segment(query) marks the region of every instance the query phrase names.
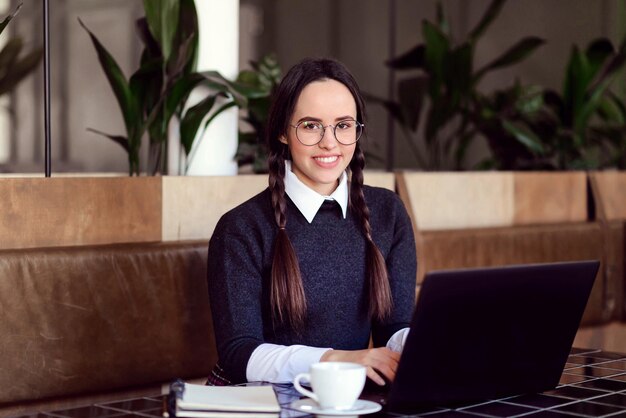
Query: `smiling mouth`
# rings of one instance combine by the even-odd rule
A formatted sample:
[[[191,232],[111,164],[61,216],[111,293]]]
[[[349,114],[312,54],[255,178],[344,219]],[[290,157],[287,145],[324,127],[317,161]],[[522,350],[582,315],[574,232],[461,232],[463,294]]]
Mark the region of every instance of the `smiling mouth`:
[[[314,157],[315,160],[324,163],[332,163],[338,160],[338,156],[330,156],[328,157]]]

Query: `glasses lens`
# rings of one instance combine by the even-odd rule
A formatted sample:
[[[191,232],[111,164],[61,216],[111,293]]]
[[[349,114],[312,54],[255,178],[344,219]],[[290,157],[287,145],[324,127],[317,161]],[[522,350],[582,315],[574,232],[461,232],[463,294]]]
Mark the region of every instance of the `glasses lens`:
[[[297,138],[305,145],[313,145],[317,144],[320,140],[322,136],[324,129],[323,125],[319,122],[311,121],[303,121],[297,126],[296,131]]]
[[[341,143],[347,145],[354,143],[360,138],[362,131],[362,125],[354,120],[344,120],[337,123],[334,130],[336,139]]]

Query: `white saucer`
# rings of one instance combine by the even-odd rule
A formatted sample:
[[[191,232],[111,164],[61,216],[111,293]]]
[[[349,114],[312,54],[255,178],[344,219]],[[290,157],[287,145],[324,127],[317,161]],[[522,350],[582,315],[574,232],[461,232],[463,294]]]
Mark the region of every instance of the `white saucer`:
[[[290,407],[299,411],[306,412],[312,414],[330,416],[353,416],[373,413],[381,410],[382,406],[378,403],[366,400],[357,400],[351,409],[347,410],[324,409],[320,408],[316,402],[309,398],[306,398],[295,401],[290,404]]]

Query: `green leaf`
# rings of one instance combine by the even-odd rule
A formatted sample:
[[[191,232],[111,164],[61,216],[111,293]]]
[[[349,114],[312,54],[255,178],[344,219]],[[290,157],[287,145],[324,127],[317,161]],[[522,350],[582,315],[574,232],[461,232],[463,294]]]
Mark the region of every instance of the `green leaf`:
[[[623,67],[626,62],[626,50],[620,49],[617,54],[613,55],[608,62],[605,63],[602,67],[597,73],[594,80],[588,89],[589,91],[594,90],[597,86],[601,84],[608,78],[613,78],[619,70]]]
[[[475,28],[471,30],[469,35],[469,39],[471,43],[475,43],[492,23],[500,12],[506,0],[493,0],[487,9],[479,22]]]
[[[522,92],[516,104],[516,108],[523,114],[532,114],[540,111],[544,106],[544,91],[542,87],[537,85],[531,85],[523,87]]]
[[[510,66],[515,64],[523,60],[533,52],[540,46],[544,44],[546,40],[536,37],[526,37],[518,42],[506,51],[499,57],[494,60],[478,71],[475,76],[475,81],[477,82],[489,71]]]
[[[174,54],[172,54],[166,67],[167,77],[168,80],[175,80],[182,76],[189,67],[192,57],[192,53],[191,49],[194,41],[194,35],[190,35],[189,37],[183,40],[177,48]]]
[[[32,51],[25,56],[19,59],[7,68],[5,73],[0,78],[0,95],[4,94],[12,90],[21,80],[32,72],[40,63],[42,56],[42,48],[35,49],[37,50]]]
[[[502,124],[505,130],[512,135],[521,143],[534,153],[542,155],[545,151],[541,141],[533,132],[526,128],[507,120],[502,120]]]
[[[218,116],[223,112],[228,109],[236,106],[236,102],[230,101],[221,105],[216,111],[212,113],[205,123],[203,129],[207,129],[211,122]]]
[[[258,62],[251,62],[252,67],[258,72],[260,84],[269,91],[279,84],[282,76],[280,66],[276,57],[274,54],[267,54]]]
[[[598,109],[598,113],[602,120],[607,124],[613,122],[620,124],[626,124],[626,114],[624,111],[623,104],[618,98],[611,96],[607,95],[607,97],[603,97],[599,104]]]
[[[445,82],[448,87],[448,93],[452,98],[452,106],[458,106],[462,97],[471,95],[472,81],[472,69],[473,47],[470,43],[465,43],[456,48],[446,57],[445,72]]]
[[[178,27],[180,8],[180,0],[144,0],[143,3],[149,28],[154,38],[160,46],[163,57],[166,62],[169,58],[173,49],[173,41]]]
[[[203,120],[212,109],[215,104],[218,95],[210,95],[194,106],[190,107],[185,113],[180,123],[180,136],[182,144],[186,154],[189,154],[199,128]]]
[[[445,15],[441,1],[438,1],[436,5],[436,18],[437,24],[441,31],[446,34],[449,35],[449,25]]]
[[[607,78],[601,85],[597,86],[595,90],[591,92],[591,95],[585,98],[578,108],[576,113],[574,115],[573,126],[575,134],[580,136],[582,144],[585,133],[589,120],[597,111],[603,98],[603,96],[608,88],[612,80]]]
[[[203,130],[205,130],[212,121],[220,114],[224,111],[237,105],[234,102],[230,101],[225,103],[221,106],[214,112],[211,115],[207,120],[204,125]],[[194,143],[195,134],[188,143],[189,147],[189,151],[186,151],[187,157],[188,167],[191,162],[198,147],[199,142]],[[191,130],[186,134],[191,135]],[[181,136],[182,139],[182,133]],[[187,150],[187,148],[184,149]]]
[[[449,52],[449,40],[438,28],[428,21],[423,21],[423,33],[426,45],[425,54],[425,63],[426,70],[432,77],[431,82],[430,93],[435,101],[441,93],[445,70],[444,66],[445,62],[445,58]]]
[[[586,51],[586,55],[590,66],[590,70],[593,75],[597,74],[598,71],[602,66],[607,59],[615,53],[614,48],[610,40],[605,38],[601,38],[593,41],[588,47]]]
[[[0,68],[4,69],[10,67],[15,61],[19,55],[21,51],[23,44],[21,38],[13,38],[7,42],[7,43],[0,52]]]
[[[188,44],[185,48],[185,60],[186,65],[183,71],[186,75],[196,71],[197,62],[199,51],[199,28],[197,12],[195,4],[195,0],[181,0],[180,7],[178,29],[174,42],[174,49],[178,50],[180,45],[184,42]]]
[[[0,34],[2,33],[8,24],[19,12],[24,3],[20,2],[14,11],[7,16],[1,23],[0,21]]]
[[[590,69],[586,55],[579,50],[575,45],[572,49],[568,63],[566,75],[563,90],[563,98],[564,108],[563,121],[566,126],[573,127],[574,120],[579,113],[585,99],[585,95],[588,86],[591,80]]]
[[[131,77],[129,82],[129,86],[133,95],[141,107],[142,112],[146,113],[158,101],[158,97],[162,89],[163,78],[162,69],[163,62],[162,58],[152,59],[147,58],[147,54],[142,55],[142,61],[140,66]]]
[[[92,128],[88,128],[87,131],[95,133],[106,137],[112,140],[116,143],[123,147],[126,152],[130,153],[130,150],[128,138],[123,136],[118,135],[114,135],[108,134],[98,130]]]
[[[165,103],[165,116],[168,121],[175,113],[179,113],[186,102],[187,99],[192,90],[202,82],[204,78],[198,74],[192,73],[177,80],[171,88],[166,92]]]
[[[101,65],[116,97],[122,113],[129,138],[133,138],[137,133],[141,124],[142,119],[138,103],[132,93],[129,84],[119,66],[114,59],[95,36],[85,25],[82,20],[78,19],[80,24],[88,33],[95,47]]]
[[[244,108],[247,106],[247,102],[249,98],[258,98],[267,96],[267,92],[263,89],[249,85],[233,82],[225,78],[218,71],[205,71],[198,74],[205,78],[205,80],[203,84],[215,90],[216,91],[226,93],[232,96],[238,106]]]
[[[148,25],[147,19],[143,17],[136,20],[136,30],[137,34],[143,43],[144,45],[144,50],[142,54],[142,61],[146,60],[147,61],[157,59],[163,59],[161,48],[157,41],[153,36]]]
[[[250,85],[250,86],[261,87],[261,83],[258,72],[250,70],[241,70],[238,75],[236,81],[240,83]]]

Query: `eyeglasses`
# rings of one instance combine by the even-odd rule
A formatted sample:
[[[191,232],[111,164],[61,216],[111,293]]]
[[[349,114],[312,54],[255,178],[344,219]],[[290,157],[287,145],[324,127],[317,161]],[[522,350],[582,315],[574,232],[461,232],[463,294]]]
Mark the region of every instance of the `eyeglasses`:
[[[289,125],[296,129],[296,136],[300,143],[306,146],[313,146],[321,142],[325,133],[327,127],[333,128],[333,133],[337,141],[343,145],[350,145],[356,143],[359,139],[363,131],[364,125],[357,121],[350,119],[346,119],[337,122],[334,126],[329,124],[325,126],[320,122],[316,121],[301,121],[296,125]]]

